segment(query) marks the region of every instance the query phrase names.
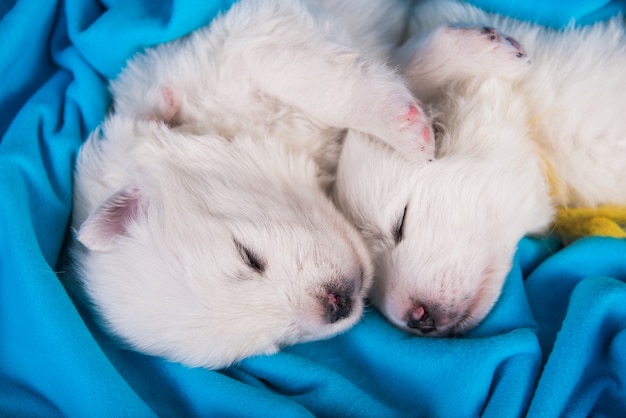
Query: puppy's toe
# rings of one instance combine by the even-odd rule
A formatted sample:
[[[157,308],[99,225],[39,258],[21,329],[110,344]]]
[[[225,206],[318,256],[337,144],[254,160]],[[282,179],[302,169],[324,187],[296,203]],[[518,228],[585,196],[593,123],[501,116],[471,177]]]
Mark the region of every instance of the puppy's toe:
[[[401,122],[400,134],[396,138],[395,144],[391,143],[394,147],[402,152],[408,159],[421,161],[432,159],[435,150],[433,130],[429,119],[423,109],[417,103],[412,103],[405,107]]]

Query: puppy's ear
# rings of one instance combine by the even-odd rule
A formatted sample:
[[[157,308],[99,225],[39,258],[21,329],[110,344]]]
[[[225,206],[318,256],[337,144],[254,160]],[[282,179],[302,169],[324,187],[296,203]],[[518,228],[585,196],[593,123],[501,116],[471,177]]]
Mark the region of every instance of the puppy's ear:
[[[112,248],[119,236],[127,235],[128,227],[147,207],[147,198],[137,186],[129,186],[112,195],[96,209],[91,214],[84,222],[79,229],[77,233],[77,239],[86,247],[94,251],[106,251]]]

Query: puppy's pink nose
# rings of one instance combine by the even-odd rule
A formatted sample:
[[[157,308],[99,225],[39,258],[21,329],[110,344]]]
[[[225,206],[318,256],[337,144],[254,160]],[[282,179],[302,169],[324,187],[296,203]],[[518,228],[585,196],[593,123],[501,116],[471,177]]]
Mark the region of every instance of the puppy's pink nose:
[[[349,316],[352,312],[353,306],[353,302],[352,298],[347,292],[339,290],[329,290],[325,297],[324,303],[325,307],[326,319],[329,323],[334,323]]]
[[[436,330],[436,325],[435,320],[423,305],[418,305],[410,310],[408,314],[407,325],[409,328],[419,330],[421,333],[426,334]]]

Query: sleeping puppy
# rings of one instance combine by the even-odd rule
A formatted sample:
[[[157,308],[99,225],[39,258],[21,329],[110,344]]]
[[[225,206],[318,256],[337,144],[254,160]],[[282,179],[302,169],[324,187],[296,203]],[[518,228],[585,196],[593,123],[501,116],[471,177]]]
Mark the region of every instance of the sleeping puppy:
[[[115,114],[82,147],[76,167],[73,224],[77,234],[73,257],[82,290],[108,330],[138,350],[192,366],[220,368],[249,355],[274,352],[284,345],[329,337],[349,328],[359,319],[372,274],[371,261],[359,236],[327,199],[318,184],[315,164],[304,154],[290,151],[274,138],[254,139],[244,135],[228,139],[211,134],[198,135],[175,133],[159,122],[139,121]]]
[[[342,134],[346,128],[356,128],[384,139],[414,160],[432,158],[435,141],[424,113],[400,77],[376,59],[365,56],[323,11],[328,5],[309,6],[299,1],[239,1],[228,13],[188,37],[154,48],[134,58],[112,86],[115,111],[81,148],[76,167],[72,228],[76,233],[71,252],[77,273],[68,286],[91,304],[106,329],[136,350],[193,366],[220,369],[250,355],[272,353],[285,345],[330,337],[351,327],[360,318],[373,273],[370,257],[358,233],[335,208],[323,190],[332,182]],[[361,38],[363,49],[378,57],[385,55],[395,31],[379,27],[381,37]],[[374,26],[381,17],[362,11],[350,26],[363,31],[369,15]]]
[[[558,207],[597,207],[603,205],[626,205],[626,87],[623,76],[626,65],[626,39],[622,17],[586,28],[556,31],[502,17],[490,15],[464,3],[435,1],[419,5],[414,12],[414,35],[397,52],[395,59],[417,96],[426,101],[432,113],[437,134],[437,158],[431,162],[409,162],[396,151],[355,131],[346,138],[338,169],[335,197],[338,205],[360,230],[374,257],[376,272],[370,299],[393,324],[406,331],[425,336],[442,336],[463,333],[480,323],[498,299],[519,240],[525,235],[550,232]],[[494,30],[493,25],[512,37]]]

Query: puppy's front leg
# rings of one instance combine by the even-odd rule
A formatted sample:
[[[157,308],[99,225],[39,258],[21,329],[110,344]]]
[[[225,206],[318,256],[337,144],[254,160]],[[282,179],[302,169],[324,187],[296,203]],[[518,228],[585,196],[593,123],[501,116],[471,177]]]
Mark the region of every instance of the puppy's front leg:
[[[330,41],[303,43],[295,47],[262,51],[263,59],[258,61],[255,84],[281,101],[296,107],[329,126],[353,129],[376,136],[412,160],[430,160],[434,154],[434,139],[429,120],[418,101],[414,98],[402,78],[383,63],[366,58],[353,49]]]
[[[484,26],[444,25],[429,33],[423,34],[415,34],[396,51],[393,58],[410,85],[412,92],[423,101],[429,102],[447,82],[485,75],[496,75],[509,79],[518,79],[528,72],[531,62],[524,48],[513,37],[502,34],[492,27]]]

